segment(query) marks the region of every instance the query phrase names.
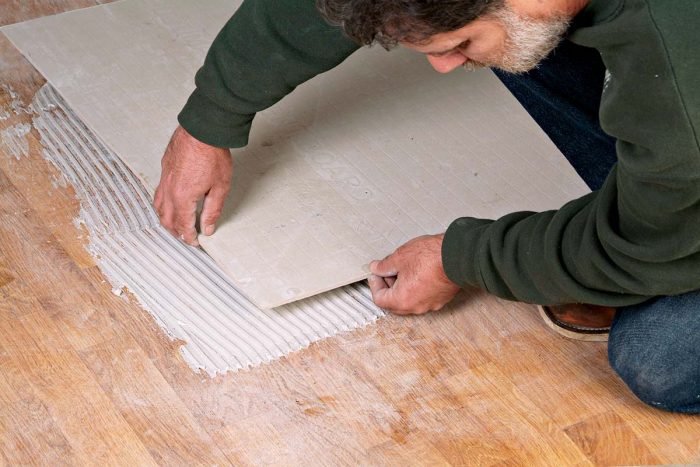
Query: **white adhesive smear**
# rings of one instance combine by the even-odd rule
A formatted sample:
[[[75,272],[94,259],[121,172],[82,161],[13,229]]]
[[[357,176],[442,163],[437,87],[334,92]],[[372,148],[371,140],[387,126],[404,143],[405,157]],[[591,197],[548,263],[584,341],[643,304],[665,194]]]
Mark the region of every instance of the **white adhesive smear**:
[[[0,140],[4,146],[12,156],[18,159],[23,156],[27,156],[29,152],[29,144],[26,136],[31,130],[31,125],[25,123],[21,123],[9,127],[1,131],[0,132]]]
[[[8,85],[2,84],[0,87],[10,98],[11,100],[9,108],[4,108],[0,109],[0,120],[6,120],[14,115],[29,114],[33,113],[31,107],[27,108],[23,104],[18,93]]]
[[[81,203],[80,223],[86,226],[90,234],[90,249],[118,297],[125,287],[133,293],[143,307],[150,312],[168,335],[187,342],[180,350],[191,368],[204,370],[211,376],[268,362],[326,337],[366,325],[385,314],[372,303],[367,285],[355,284],[274,309],[260,310],[242,295],[209,256],[201,250],[191,248],[173,238],[159,223],[146,190],[130,169],[81,122],[51,86],[47,84],[37,94],[31,108],[35,109],[34,126],[40,135],[45,157],[59,169],[62,175],[74,188]]]

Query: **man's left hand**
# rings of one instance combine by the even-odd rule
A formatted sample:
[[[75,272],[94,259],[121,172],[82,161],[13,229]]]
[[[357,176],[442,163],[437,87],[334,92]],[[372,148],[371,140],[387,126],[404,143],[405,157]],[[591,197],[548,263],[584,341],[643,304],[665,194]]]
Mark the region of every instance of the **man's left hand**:
[[[446,304],[456,295],[460,288],[446,277],[442,264],[441,249],[444,234],[418,237],[401,246],[392,254],[380,261],[373,261],[370,265],[371,276],[368,280],[374,302],[380,307],[398,314],[420,314],[441,309]]]

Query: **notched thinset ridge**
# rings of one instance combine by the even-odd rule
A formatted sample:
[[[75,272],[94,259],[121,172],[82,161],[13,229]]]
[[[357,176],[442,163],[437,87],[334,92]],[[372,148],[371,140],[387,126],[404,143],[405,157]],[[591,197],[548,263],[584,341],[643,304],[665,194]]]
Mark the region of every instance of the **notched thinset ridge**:
[[[81,204],[80,222],[86,226],[90,234],[90,248],[104,274],[116,289],[127,287],[170,337],[185,341],[180,353],[192,368],[204,370],[210,375],[248,367],[271,361],[326,337],[363,326],[385,314],[372,303],[368,288],[363,284],[354,284],[275,309],[260,310],[241,294],[208,255],[200,250],[191,248],[174,239],[159,223],[146,190],[129,168],[90,130],[76,116],[54,89],[48,83],[37,93],[31,107],[35,113],[33,123],[41,137],[45,158],[55,165],[74,188]]]

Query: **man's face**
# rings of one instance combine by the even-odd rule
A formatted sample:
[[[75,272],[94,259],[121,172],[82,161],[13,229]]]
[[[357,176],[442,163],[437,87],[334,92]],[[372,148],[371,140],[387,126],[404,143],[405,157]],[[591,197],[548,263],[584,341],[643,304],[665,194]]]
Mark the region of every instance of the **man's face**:
[[[568,19],[560,16],[548,18],[533,18],[519,14],[508,5],[488,16],[476,20],[457,30],[431,36],[428,41],[418,44],[400,43],[404,46],[425,54],[428,60],[435,70],[442,73],[447,73],[460,66],[471,67],[493,67],[514,73],[522,73],[532,69],[553,50],[562,38],[568,28]]]

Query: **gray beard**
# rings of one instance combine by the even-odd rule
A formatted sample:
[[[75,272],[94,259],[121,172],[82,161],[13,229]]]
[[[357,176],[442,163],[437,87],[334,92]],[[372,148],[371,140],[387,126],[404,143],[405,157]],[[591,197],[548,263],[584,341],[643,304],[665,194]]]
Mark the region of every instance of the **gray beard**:
[[[568,29],[570,18],[556,17],[542,20],[524,17],[512,10],[509,6],[506,6],[492,14],[504,25],[507,35],[504,55],[491,62],[480,62],[469,60],[464,65],[465,69],[470,70],[483,67],[494,67],[512,73],[524,73],[533,69],[559,44]]]

